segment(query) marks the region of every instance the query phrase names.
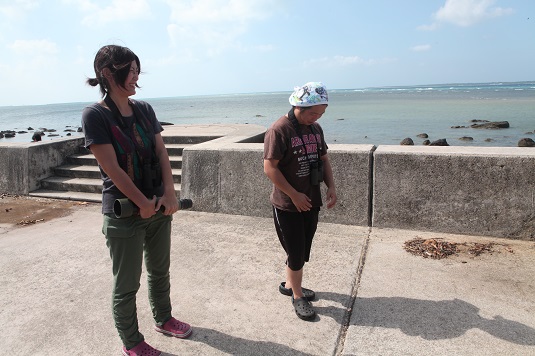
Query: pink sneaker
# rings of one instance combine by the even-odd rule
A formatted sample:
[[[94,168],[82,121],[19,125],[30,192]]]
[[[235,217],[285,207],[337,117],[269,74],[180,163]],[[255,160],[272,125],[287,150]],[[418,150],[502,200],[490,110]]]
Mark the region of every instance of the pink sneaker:
[[[172,336],[179,338],[186,338],[190,336],[192,329],[190,325],[182,322],[178,320],[173,317],[172,316],[170,320],[169,320],[162,326],[155,325],[155,330],[164,334]]]
[[[160,356],[161,352],[147,344],[145,341],[143,341],[137,345],[133,348],[129,350],[128,351],[124,345],[122,349],[122,354],[125,356]]]

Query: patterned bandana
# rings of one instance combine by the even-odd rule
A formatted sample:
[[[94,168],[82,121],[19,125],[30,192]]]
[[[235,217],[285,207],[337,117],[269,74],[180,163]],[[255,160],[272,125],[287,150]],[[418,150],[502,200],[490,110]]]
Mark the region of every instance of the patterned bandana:
[[[322,82],[309,82],[301,87],[295,87],[293,92],[289,98],[289,101],[292,106],[304,107],[308,107],[317,105],[328,104],[328,94],[326,89]]]

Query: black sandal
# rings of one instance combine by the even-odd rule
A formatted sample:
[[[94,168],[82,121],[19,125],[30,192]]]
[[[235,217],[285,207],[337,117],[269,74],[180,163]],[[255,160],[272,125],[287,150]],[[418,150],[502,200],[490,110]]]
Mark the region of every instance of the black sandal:
[[[300,319],[309,321],[314,319],[316,315],[315,311],[312,307],[309,301],[305,298],[304,297],[294,300],[293,296],[292,298],[292,303],[294,307],[295,311],[295,312]]]
[[[292,296],[293,292],[292,288],[285,288],[285,283],[287,282],[282,282],[279,286],[279,290],[281,294],[288,296]],[[306,288],[302,288],[302,291],[304,296],[307,300],[312,301],[315,299],[315,292],[311,290]]]

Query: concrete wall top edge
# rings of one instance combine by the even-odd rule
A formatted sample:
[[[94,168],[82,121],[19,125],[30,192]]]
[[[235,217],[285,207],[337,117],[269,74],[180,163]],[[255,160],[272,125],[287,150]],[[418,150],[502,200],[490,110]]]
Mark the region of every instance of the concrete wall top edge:
[[[214,141],[210,141],[190,147],[184,149],[185,151],[206,150],[236,151],[240,150],[257,151],[263,151],[264,145],[263,143],[244,143],[228,142],[222,143]],[[341,144],[335,144],[333,145],[329,145],[329,152],[334,153],[357,152],[368,153],[374,150],[374,145]]]
[[[374,150],[376,146],[372,144],[331,144],[327,143],[329,148],[329,152],[367,152],[372,151]]]
[[[225,136],[223,138],[229,139],[230,138],[246,136],[246,137],[253,136],[266,131],[266,128],[262,126],[253,124],[234,124],[230,125],[226,124],[208,124],[204,125],[165,125],[161,136]]]
[[[183,152],[206,151],[263,151],[263,143],[216,143],[218,142],[211,143],[208,142],[200,144],[194,146],[185,148]]]
[[[212,125],[205,125],[211,127],[211,131],[213,134],[219,129],[224,130],[217,132],[222,135],[222,137],[212,140],[197,144],[191,147],[186,148],[187,151],[196,150],[208,150],[223,149],[237,145],[255,144],[253,143],[238,143],[241,141],[245,141],[251,138],[264,134],[266,130],[264,127],[257,125],[247,125],[244,124],[240,125],[223,125],[213,128]],[[183,135],[194,132],[193,130],[199,130],[203,133],[206,133],[201,124],[200,127],[191,127],[192,130],[182,130],[179,134]],[[175,127],[175,132],[178,133],[179,128]],[[245,145],[240,148],[246,147]]]
[[[460,155],[483,156],[511,156],[516,157],[520,156],[535,157],[535,149],[526,147],[478,147],[456,146],[413,146],[379,145],[375,152],[376,155],[383,154],[410,154],[419,153],[427,155]]]
[[[22,148],[37,147],[45,145],[51,145],[60,144],[67,141],[76,140],[83,142],[84,138],[80,136],[74,137],[58,137],[51,140],[42,141],[38,142],[12,142],[14,143],[4,142],[0,143],[0,147],[15,147]]]

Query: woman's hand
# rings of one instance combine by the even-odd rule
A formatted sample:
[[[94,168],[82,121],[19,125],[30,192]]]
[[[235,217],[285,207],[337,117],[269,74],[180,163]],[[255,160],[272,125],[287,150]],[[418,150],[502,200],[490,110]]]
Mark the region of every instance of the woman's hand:
[[[151,217],[156,214],[157,210],[158,209],[155,209],[157,203],[157,199],[155,195],[151,200],[146,199],[146,203],[142,204],[142,206],[138,206],[139,210],[139,214],[141,218],[146,219]]]
[[[165,208],[163,214],[166,215],[171,215],[175,213],[175,212],[179,210],[178,200],[176,196],[174,190],[171,195],[171,193],[167,194],[165,194],[157,201],[156,206],[156,211],[158,211],[162,205]]]

